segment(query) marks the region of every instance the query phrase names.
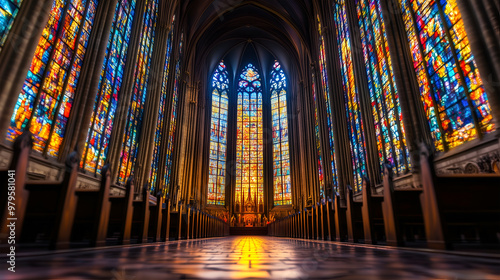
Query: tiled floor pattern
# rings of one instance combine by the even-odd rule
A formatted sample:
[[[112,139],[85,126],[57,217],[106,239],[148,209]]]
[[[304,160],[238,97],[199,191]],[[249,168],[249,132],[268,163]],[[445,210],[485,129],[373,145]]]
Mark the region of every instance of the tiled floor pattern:
[[[17,257],[16,273],[11,273],[6,270],[5,261],[0,275],[0,279],[115,279],[119,280],[166,279],[343,279],[465,279],[469,280],[500,279],[500,260],[416,252],[393,249],[382,249],[359,246],[350,246],[327,242],[312,242],[282,238],[237,236],[232,237],[202,240],[173,242],[166,244],[137,246],[74,252],[33,257]]]

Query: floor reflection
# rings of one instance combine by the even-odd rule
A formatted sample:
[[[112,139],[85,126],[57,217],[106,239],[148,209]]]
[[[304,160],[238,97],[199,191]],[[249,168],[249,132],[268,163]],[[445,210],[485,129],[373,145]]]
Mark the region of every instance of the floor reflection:
[[[159,245],[150,245],[105,249],[97,249],[60,254],[52,254],[41,256],[17,257],[16,273],[10,273],[5,269],[0,272],[0,279],[186,279],[411,279],[500,279],[500,261],[493,259],[486,259],[388,249],[346,245],[327,242],[313,242],[281,238],[241,236],[194,241],[182,241]]]

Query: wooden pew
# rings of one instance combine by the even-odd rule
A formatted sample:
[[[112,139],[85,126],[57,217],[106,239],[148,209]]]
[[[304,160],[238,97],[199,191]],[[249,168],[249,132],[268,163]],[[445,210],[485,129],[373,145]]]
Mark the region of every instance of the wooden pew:
[[[323,232],[324,240],[331,241],[332,239],[332,226],[330,222],[330,217],[329,204],[328,200],[323,200],[321,204],[322,213],[324,228]]]
[[[68,248],[70,243],[71,233],[74,220],[77,202],[77,198],[75,192],[78,173],[78,167],[79,159],[78,154],[75,150],[68,157],[65,163],[65,169],[63,179],[58,182],[36,181],[27,181],[25,189],[29,191],[29,196],[26,207],[25,216],[21,222],[23,226],[23,230],[20,236],[20,243],[31,243],[35,242],[48,243],[50,249],[59,249]]]
[[[148,239],[148,233],[150,212],[149,201],[149,191],[146,187],[142,189],[142,198],[133,201],[133,214],[131,235],[131,239],[135,240],[138,243],[147,243]]]
[[[363,197],[362,210],[363,225],[364,233],[364,238],[365,244],[377,244],[379,239],[380,241],[385,234],[384,229],[384,223],[382,209],[383,195],[377,195],[372,193],[372,189],[366,179],[363,184],[363,188],[362,193]]]
[[[312,216],[312,212],[313,211],[306,208],[304,209],[306,228],[306,239],[313,239],[313,231]]]
[[[13,153],[8,170],[0,170],[0,179],[2,183],[2,193],[0,203],[1,210],[0,235],[0,239],[2,244],[6,243],[10,234],[10,229],[8,226],[11,222],[10,218],[15,218],[15,236],[21,236],[22,228],[29,196],[29,192],[25,188],[29,158],[29,155],[33,145],[32,134],[26,129],[14,142],[13,149]],[[9,192],[15,197],[15,201],[11,201],[10,206],[8,200]],[[14,215],[10,215],[9,206],[13,207],[14,211]]]
[[[192,210],[191,230],[190,231],[190,239],[196,239],[197,225],[198,227],[197,220],[199,210],[194,207],[193,206]]]
[[[335,220],[334,201],[330,198],[328,197],[325,203],[326,203],[325,206],[327,214],[327,222],[329,229],[329,240],[332,241],[336,240],[336,231]]]
[[[335,193],[335,198],[333,204],[332,202],[333,210],[332,208],[333,217],[333,221],[332,221],[335,227],[335,241],[347,241],[348,239],[348,232],[346,215],[347,207],[342,206],[340,201],[340,197],[338,193]]]
[[[76,244],[80,242],[84,246],[104,246],[106,243],[106,238],[108,230],[110,209],[111,209],[110,195],[111,179],[111,173],[108,163],[102,169],[101,173],[102,175],[100,186],[98,190],[75,190],[76,200],[76,209],[72,228],[71,241]]]
[[[474,235],[478,234],[480,243],[499,243],[497,235],[500,231],[500,176],[493,174],[476,174],[458,175],[436,176],[433,166],[433,159],[426,147],[421,147],[421,165],[423,192],[421,198],[428,247],[436,249],[452,249],[454,243],[464,237],[470,232]]]
[[[192,209],[190,205],[187,205],[187,213],[186,218],[187,216],[186,223],[186,239],[190,239],[190,235],[192,231],[191,229],[192,225],[192,213],[193,215]]]
[[[171,215],[170,210],[171,212],[171,201],[168,195],[165,196],[164,201],[165,208],[162,209],[162,219],[161,236],[161,240],[164,241],[169,241],[170,239],[170,231]]]
[[[161,240],[161,234],[162,222],[163,218],[162,216],[164,205],[164,200],[162,192],[158,192],[156,195],[156,204],[151,205],[149,206],[150,210],[150,219],[148,233],[148,239],[150,239],[154,242],[157,242]]]
[[[109,220],[108,233],[108,239],[115,237],[116,239],[116,243],[126,245],[130,244],[130,239],[132,223],[133,211],[133,201],[135,190],[133,180],[133,178],[129,178],[125,187],[125,195],[117,197],[110,197],[111,205],[110,216]]]
[[[384,196],[382,206],[387,245],[392,246],[401,246],[405,245],[405,241],[414,241],[414,232],[419,233],[420,229],[423,228],[423,220],[422,211],[420,203],[420,195],[423,191],[420,189],[412,189],[394,190],[392,170],[387,165],[384,169],[384,175],[383,182]]]
[[[184,211],[187,206],[188,205],[184,205],[184,203],[180,202],[179,217],[178,223],[179,221],[178,228],[178,236],[177,240],[187,239],[185,238],[187,238],[188,216],[189,214],[187,210],[185,214]]]
[[[328,230],[326,222],[326,215],[324,205],[324,200],[322,200],[322,201],[318,203],[319,215],[320,222],[320,226],[321,240],[327,240]]]
[[[360,240],[364,239],[363,225],[362,210],[362,202],[354,202],[354,193],[351,186],[347,184],[347,192],[346,203],[347,201],[346,217],[348,233],[348,242],[354,243],[355,242],[360,242]]]
[[[179,211],[170,211],[170,221],[168,233],[169,237],[169,240],[177,240],[179,236],[179,222],[180,217],[179,215]]]
[[[314,221],[315,227],[314,226],[315,234],[314,239],[319,240],[323,237],[321,237],[320,228],[321,230],[319,215],[320,206],[319,208],[319,202],[314,205],[314,218],[313,216]]]

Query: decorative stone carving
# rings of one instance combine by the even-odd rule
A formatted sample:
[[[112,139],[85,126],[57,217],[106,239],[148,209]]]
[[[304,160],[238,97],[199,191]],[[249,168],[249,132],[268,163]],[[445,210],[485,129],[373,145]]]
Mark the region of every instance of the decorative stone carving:
[[[55,181],[61,181],[64,173],[64,165],[57,162],[53,159],[48,160],[40,157],[40,154],[35,154],[34,151],[30,157],[28,168],[28,176],[30,180],[40,180]]]
[[[84,174],[79,174],[77,181],[77,190],[95,190],[95,191],[99,190],[100,184],[100,179],[95,178],[88,176],[82,175]]]
[[[12,152],[2,147],[0,147],[0,169],[7,169],[9,165],[11,157],[12,157]]]
[[[464,155],[462,155],[446,160],[446,162],[436,162],[436,172],[438,175],[451,174],[468,174],[495,173],[500,174],[500,153],[496,148],[490,147],[490,149],[483,150],[474,152],[470,152]]]

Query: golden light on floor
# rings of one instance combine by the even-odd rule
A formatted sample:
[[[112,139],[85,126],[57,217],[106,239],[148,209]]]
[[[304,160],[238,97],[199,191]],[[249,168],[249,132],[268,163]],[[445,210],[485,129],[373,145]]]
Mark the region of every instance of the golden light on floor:
[[[293,266],[288,265],[276,260],[285,259],[283,258],[291,257],[290,252],[292,248],[288,248],[282,244],[282,251],[281,249],[277,255],[276,248],[271,248],[269,242],[269,237],[249,236],[240,236],[242,237],[237,237],[233,240],[231,253],[233,253],[235,257],[239,256],[238,259],[237,264],[231,268],[235,269],[230,273],[229,278],[235,279],[250,278],[266,278],[270,276],[270,271],[279,271],[288,275],[284,278],[291,277],[298,277],[297,273],[302,275],[302,272],[295,270]]]

